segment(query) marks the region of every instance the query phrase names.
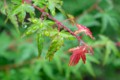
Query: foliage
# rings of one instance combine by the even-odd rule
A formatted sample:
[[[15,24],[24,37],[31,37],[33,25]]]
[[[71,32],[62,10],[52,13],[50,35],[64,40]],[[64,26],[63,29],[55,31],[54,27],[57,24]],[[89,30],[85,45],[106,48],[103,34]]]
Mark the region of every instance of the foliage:
[[[44,46],[43,42],[44,44],[45,37],[47,37],[51,38],[51,43],[47,53],[46,56],[49,60],[52,60],[55,53],[56,52],[61,48],[64,42],[64,38],[67,38],[63,35],[65,35],[69,36],[70,34],[78,39],[78,42],[82,42],[83,45],[87,45],[89,48],[89,46],[82,41],[80,37],[80,36],[76,35],[79,33],[84,32],[93,39],[92,34],[89,29],[85,27],[78,24],[75,25],[77,26],[79,25],[77,33],[72,31],[68,28],[62,24],[63,23],[59,21],[50,15],[49,12],[49,10],[52,15],[55,15],[55,8],[59,8],[57,9],[61,11],[61,0],[57,1],[49,0],[44,0],[39,2],[41,5],[36,4],[37,2],[36,0],[35,1],[29,0],[23,0],[13,1],[15,0],[8,1],[4,0],[3,4],[5,4],[2,6],[5,11],[5,13],[4,13],[13,24],[18,32],[20,34],[22,31],[19,30],[19,26],[23,25],[23,23],[25,23],[24,25],[29,27],[23,32],[22,36],[23,37],[34,34],[35,35],[36,33],[37,37],[37,42],[39,55],[37,56],[41,56],[43,47]],[[36,17],[36,13],[35,10],[37,10],[41,13],[40,15],[40,19]],[[59,29],[62,28],[68,32],[68,35],[67,33],[63,33],[63,32],[64,31]],[[30,15],[29,18],[27,18],[28,21],[26,22],[25,20],[27,15]],[[86,54],[88,52],[87,50]],[[82,51],[81,54],[83,53]],[[78,46],[80,46],[79,44]],[[10,6],[11,5],[13,6]],[[59,28],[56,28],[57,27]]]
[[[119,15],[120,11],[119,9],[120,5],[120,0],[90,0],[92,1],[86,0],[65,0],[62,2],[62,0],[32,0],[34,5],[35,6],[31,6],[31,0],[26,0],[23,3],[22,0],[1,0],[0,3],[0,41],[0,80],[22,80],[44,80],[42,79],[49,80],[69,80],[96,79],[119,80],[120,54],[119,47],[118,43],[120,42],[120,30],[119,32],[120,27],[120,23]],[[68,49],[78,46],[78,41],[74,35],[70,35],[72,34],[63,27],[61,27],[62,25],[68,28],[73,32],[75,32],[77,36],[81,36],[82,39],[89,45],[93,47],[94,51],[94,56],[86,55],[86,60],[85,64],[80,60],[76,66],[68,66],[68,63],[70,56],[68,53]],[[91,33],[90,33],[88,28],[82,31],[81,31],[77,24],[78,30],[74,24],[76,22],[85,26],[89,27],[94,36],[95,40],[91,40],[88,36],[93,38]],[[44,59],[44,57],[50,60],[53,59],[50,63],[48,60]],[[78,34],[79,32],[83,32],[83,34]],[[48,13],[50,14],[47,17],[46,14]],[[88,49],[87,47],[85,52],[90,52],[86,50]],[[43,12],[47,12],[44,15]],[[82,41],[79,43],[82,44]],[[68,19],[67,21],[64,19]],[[117,44],[116,46],[116,42],[118,42]],[[64,5],[61,7],[62,4]],[[71,16],[74,15],[75,17]],[[84,57],[83,61],[85,60]]]

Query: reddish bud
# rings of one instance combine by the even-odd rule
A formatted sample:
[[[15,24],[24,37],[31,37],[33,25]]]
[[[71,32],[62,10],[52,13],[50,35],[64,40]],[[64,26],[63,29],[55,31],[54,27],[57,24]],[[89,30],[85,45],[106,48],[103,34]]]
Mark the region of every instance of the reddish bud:
[[[86,27],[82,25],[78,24],[75,25],[77,26],[78,30],[77,30],[73,33],[78,34],[82,32],[85,32],[86,35],[90,36],[90,38],[94,39],[93,35],[92,37],[92,32]]]

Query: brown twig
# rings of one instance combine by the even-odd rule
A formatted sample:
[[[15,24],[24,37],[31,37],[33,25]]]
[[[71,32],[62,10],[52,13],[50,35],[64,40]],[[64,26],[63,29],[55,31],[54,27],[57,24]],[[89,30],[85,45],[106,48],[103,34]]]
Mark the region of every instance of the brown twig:
[[[80,41],[80,37],[75,34],[73,33],[75,32],[73,32],[68,28],[61,23],[61,22],[54,18],[49,14],[42,9],[32,4],[33,7],[38,10],[43,14],[45,15],[50,19],[54,21],[55,21],[57,26],[60,26],[64,29],[68,31],[71,35],[75,36],[78,40],[79,41]]]
[[[73,33],[75,32],[73,32],[68,28],[61,23],[61,22],[54,18],[48,13],[43,10],[45,9],[42,9],[32,4],[33,7],[38,10],[44,15],[45,15],[50,19],[56,22],[56,25],[60,28],[61,27],[66,30],[72,35],[76,37],[78,40],[78,42],[80,42],[84,44],[85,44],[81,39],[80,37],[75,34]],[[0,65],[0,70],[7,70],[11,68],[14,68],[22,66],[26,64],[33,63],[33,60],[34,62],[37,58],[33,59],[22,63],[20,64],[12,64],[1,66]],[[30,3],[26,1],[32,1],[30,0],[22,0],[22,3],[23,5],[25,1],[26,3],[30,4]],[[58,28],[58,30],[59,30],[59,29]]]

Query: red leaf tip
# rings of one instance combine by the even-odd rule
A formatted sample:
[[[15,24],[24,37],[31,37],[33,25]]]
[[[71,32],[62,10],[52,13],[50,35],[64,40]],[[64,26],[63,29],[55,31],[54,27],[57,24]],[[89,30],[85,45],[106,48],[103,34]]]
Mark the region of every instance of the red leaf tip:
[[[86,27],[82,25],[78,24],[76,24],[76,25],[78,29],[79,30],[77,30],[73,33],[78,34],[82,32],[86,32],[84,33],[90,37],[90,38],[95,39],[92,35],[92,32]]]
[[[85,65],[86,59],[86,55],[84,54],[91,52],[93,53],[93,51],[92,47],[87,46],[85,45],[81,45],[83,46],[79,46],[74,48],[69,49],[69,52],[72,52],[72,54],[70,58],[69,65],[70,66],[76,66],[74,65],[78,64],[78,63],[81,58],[83,62]]]

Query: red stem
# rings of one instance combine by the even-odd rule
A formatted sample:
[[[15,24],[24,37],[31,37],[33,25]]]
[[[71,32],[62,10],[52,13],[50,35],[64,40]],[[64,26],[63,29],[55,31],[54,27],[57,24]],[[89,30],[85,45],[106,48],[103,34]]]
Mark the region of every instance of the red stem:
[[[73,32],[68,28],[61,23],[61,22],[54,18],[49,14],[47,13],[42,9],[32,4],[32,6],[38,10],[43,14],[44,14],[50,19],[56,22],[57,25],[62,27],[64,29],[68,31],[71,35],[75,36],[78,40],[79,43],[80,41],[80,37],[75,34],[73,33],[75,32]]]

